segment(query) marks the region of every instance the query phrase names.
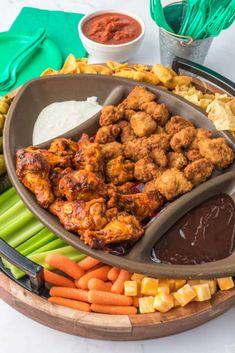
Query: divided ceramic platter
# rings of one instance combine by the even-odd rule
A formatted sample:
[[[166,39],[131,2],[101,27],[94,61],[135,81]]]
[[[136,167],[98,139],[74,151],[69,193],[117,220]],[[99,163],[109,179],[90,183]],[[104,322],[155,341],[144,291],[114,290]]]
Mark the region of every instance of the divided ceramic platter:
[[[202,127],[211,130],[216,138],[221,136],[226,138],[230,146],[235,150],[235,144],[231,137],[225,133],[217,131],[214,126],[208,119],[204,112],[190,103],[164,89],[147,84],[126,79],[109,76],[81,74],[79,75],[60,75],[41,78],[30,81],[19,91],[12,104],[6,121],[4,141],[6,162],[8,173],[16,189],[27,206],[40,220],[44,224],[65,241],[83,252],[99,259],[108,264],[155,277],[176,278],[200,278],[221,277],[235,274],[235,252],[230,256],[222,260],[198,265],[177,265],[159,264],[152,261],[150,256],[152,247],[157,241],[175,222],[196,205],[218,193],[227,193],[235,198],[233,191],[234,187],[235,165],[230,166],[219,175],[198,186],[194,189],[168,205],[147,228],[144,235],[133,247],[128,254],[121,256],[106,253],[100,250],[91,249],[82,242],[76,234],[66,231],[57,218],[38,205],[33,194],[23,186],[16,176],[15,169],[15,154],[18,149],[32,145],[32,133],[35,120],[42,109],[50,103],[68,100],[85,100],[90,96],[97,96],[99,104],[103,105],[112,104],[116,105],[123,100],[136,85],[144,86],[157,95],[157,100],[166,104],[171,115],[181,115],[190,120],[198,127]],[[96,115],[62,136],[78,140],[83,132],[90,136],[94,135],[98,128],[99,114]],[[48,147],[48,142],[39,147]]]

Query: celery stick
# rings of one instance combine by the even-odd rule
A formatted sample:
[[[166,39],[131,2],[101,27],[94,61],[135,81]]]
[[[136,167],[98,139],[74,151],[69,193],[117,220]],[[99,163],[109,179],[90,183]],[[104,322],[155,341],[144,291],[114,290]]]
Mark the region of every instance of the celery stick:
[[[23,202],[21,200],[19,201],[7,210],[3,213],[5,214],[0,215],[0,222],[1,228],[7,224],[8,223],[12,222],[12,221],[15,217],[17,215],[21,214],[26,208]]]
[[[49,254],[54,253],[58,253],[62,255],[66,256],[75,261],[79,261],[83,259],[87,255],[81,253],[77,250],[70,246],[66,246],[61,248],[46,252],[38,254],[32,254],[28,256],[27,257],[31,260],[47,269],[53,269],[45,263],[45,257]],[[25,274],[24,272],[12,265],[11,267],[11,271],[13,275],[16,279],[18,279],[22,278]]]
[[[1,235],[2,238],[10,244],[8,245],[10,245],[15,248],[16,247],[24,242],[40,231],[43,227],[43,225],[37,220],[33,220],[30,222],[22,228],[16,231],[10,236],[6,237]]]
[[[2,214],[16,203],[20,200],[20,198],[13,187],[11,188],[10,188],[0,195],[0,214]]]
[[[38,254],[49,251],[63,247],[67,246],[66,245],[62,240],[57,238],[57,239],[54,240],[46,244],[40,248],[39,248],[30,254],[30,255],[37,254]]]
[[[10,269],[12,265],[12,264],[5,259],[3,258],[1,258],[3,264],[5,268]]]
[[[31,221],[34,220],[38,222],[40,221],[36,220],[30,211],[26,209],[24,212],[15,217],[13,221],[5,226],[4,225],[0,227],[0,232],[1,236],[3,239],[7,239],[10,236],[15,232],[19,230],[26,225]]]
[[[57,239],[56,235],[54,234],[46,228],[44,227],[39,232],[23,243],[16,248],[17,251],[26,256],[27,255],[33,253],[33,252],[56,239]]]

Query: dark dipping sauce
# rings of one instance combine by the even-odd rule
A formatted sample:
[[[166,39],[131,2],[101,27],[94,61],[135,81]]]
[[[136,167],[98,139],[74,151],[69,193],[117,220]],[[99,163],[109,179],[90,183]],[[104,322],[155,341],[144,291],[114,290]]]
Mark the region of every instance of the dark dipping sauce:
[[[167,232],[162,237],[155,246],[152,253],[152,259],[157,262],[168,264],[191,265],[206,263],[222,259],[231,255],[234,249],[235,235],[235,206],[231,197],[226,194],[219,194],[200,204],[185,215]]]
[[[129,42],[135,39],[140,36],[142,30],[141,26],[139,22],[133,18],[127,15],[116,13],[105,13],[103,14],[97,15],[87,20],[83,25],[82,30],[85,36],[94,41],[102,44],[113,45],[121,44]]]

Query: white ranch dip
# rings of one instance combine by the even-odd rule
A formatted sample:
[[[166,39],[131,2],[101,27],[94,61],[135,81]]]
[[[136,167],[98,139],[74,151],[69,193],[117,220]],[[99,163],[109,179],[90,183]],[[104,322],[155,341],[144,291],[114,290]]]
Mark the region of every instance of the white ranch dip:
[[[35,123],[33,131],[33,145],[36,145],[56,137],[63,134],[68,131],[76,127],[100,111],[102,107],[97,102],[97,97],[88,97],[86,101],[72,101],[56,102],[51,104],[45,107],[40,113]]]

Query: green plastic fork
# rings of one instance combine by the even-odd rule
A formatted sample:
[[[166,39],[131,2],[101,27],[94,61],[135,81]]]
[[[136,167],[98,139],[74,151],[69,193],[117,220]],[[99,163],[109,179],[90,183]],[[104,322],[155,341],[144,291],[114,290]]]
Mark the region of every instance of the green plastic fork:
[[[16,81],[16,73],[19,68],[24,61],[34,52],[46,37],[46,33],[45,29],[39,29],[24,48],[12,59],[1,76],[0,89],[2,91],[7,89],[13,85]]]
[[[161,0],[150,0],[150,13],[152,18],[158,26],[163,28],[168,31],[172,33],[174,33],[174,31],[171,27],[167,22],[165,18],[164,12],[162,7]]]

